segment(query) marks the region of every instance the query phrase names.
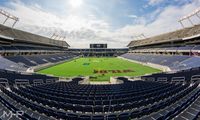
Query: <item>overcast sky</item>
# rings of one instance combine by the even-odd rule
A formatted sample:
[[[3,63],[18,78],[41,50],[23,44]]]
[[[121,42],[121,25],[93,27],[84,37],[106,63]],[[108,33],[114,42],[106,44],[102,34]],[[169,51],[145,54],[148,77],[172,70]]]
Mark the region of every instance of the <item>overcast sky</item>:
[[[17,22],[16,28],[49,37],[55,32],[63,36],[67,36],[66,41],[74,48],[88,48],[90,43],[108,43],[108,47],[115,48],[123,48],[136,36],[143,33],[145,36],[149,37],[154,35],[179,29],[182,27],[177,21],[182,17],[189,14],[196,9],[200,7],[200,0],[0,0],[0,9],[3,9],[20,18],[19,24]],[[195,24],[199,24],[200,20],[194,17],[192,19]],[[189,21],[184,21],[185,26],[189,26]],[[2,22],[5,18],[2,16],[0,16],[0,22]],[[9,21],[6,25],[10,25],[13,21]]]

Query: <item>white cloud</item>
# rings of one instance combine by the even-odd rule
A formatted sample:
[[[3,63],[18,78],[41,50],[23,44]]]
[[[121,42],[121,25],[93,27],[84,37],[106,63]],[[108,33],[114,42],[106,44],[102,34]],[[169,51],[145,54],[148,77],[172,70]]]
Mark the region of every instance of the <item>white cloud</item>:
[[[151,5],[156,5],[160,3],[164,2],[164,0],[149,0],[148,4]]]
[[[79,45],[80,41],[89,44],[89,42],[101,42],[101,38],[102,40],[106,38],[106,36],[103,36],[103,31],[105,31],[110,30],[110,26],[106,21],[99,19],[97,19],[95,15],[92,14],[88,16],[87,17],[74,14],[69,15],[60,17],[46,11],[41,8],[41,6],[37,5],[26,5],[19,1],[16,2],[10,2],[9,5],[11,8],[4,7],[0,7],[3,9],[7,11],[8,11],[14,15],[18,16],[20,19],[19,23],[16,26],[17,28],[42,35],[49,36],[55,32],[59,33],[67,36],[68,41],[66,41],[71,43],[71,46],[84,47],[89,47],[81,44]]]
[[[132,18],[135,19],[139,17],[136,15],[128,15],[129,18]]]
[[[191,12],[200,5],[200,0],[194,0],[192,3],[181,6],[169,6],[163,9],[163,12],[159,9],[148,15],[144,16],[129,15],[128,17],[137,18],[137,24],[133,24],[127,25],[121,28],[113,30],[112,27],[106,19],[99,19],[95,14],[91,13],[86,16],[74,13],[69,15],[58,16],[53,13],[49,12],[45,10],[40,6],[36,4],[32,5],[26,5],[19,1],[15,2],[10,2],[9,5],[11,7],[0,7],[1,8],[6,10],[20,18],[20,22],[16,26],[17,28],[38,34],[47,36],[51,36],[55,32],[62,34],[67,36],[67,42],[73,47],[78,47],[82,48],[89,47],[89,43],[108,43],[108,47],[124,47],[131,41],[133,36],[143,33],[148,36],[150,36],[170,31],[175,30],[181,27],[178,23],[177,20],[183,16]]]
[[[139,18],[138,19],[140,24],[134,25],[128,25],[121,29],[121,30],[125,32],[127,31],[131,31],[135,33],[135,34],[139,34],[143,33],[148,36],[152,36],[163,33],[176,30],[182,28],[178,21],[181,17],[190,13],[194,10],[200,6],[200,1],[198,0],[194,0],[192,3],[186,4],[182,6],[169,6],[165,8],[161,11],[159,10],[152,13],[147,16]],[[155,20],[151,21],[153,22],[148,23],[148,21],[155,13],[157,14]],[[195,24],[199,24],[200,22],[200,21],[195,19],[196,18],[192,18]],[[185,26],[189,26],[190,25],[187,20],[186,22],[185,20]]]

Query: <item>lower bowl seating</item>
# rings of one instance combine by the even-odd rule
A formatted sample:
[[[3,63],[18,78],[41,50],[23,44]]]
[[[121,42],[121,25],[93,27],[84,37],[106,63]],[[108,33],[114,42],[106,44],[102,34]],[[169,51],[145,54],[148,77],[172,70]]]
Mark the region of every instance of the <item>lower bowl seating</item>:
[[[43,118],[44,119],[52,119],[83,120],[117,120],[140,119],[166,119],[179,118],[179,113],[182,117],[182,111],[194,102],[195,102],[200,93],[200,89],[198,83],[164,83],[152,81],[132,81],[124,80],[124,84],[112,85],[82,85],[78,84],[80,79],[69,82],[58,82],[49,84],[45,84],[36,86],[15,86],[5,87],[1,86],[1,98],[0,96],[1,103],[5,108],[9,108],[9,110],[14,112],[21,111],[25,111],[24,115],[17,116],[18,118],[37,119]],[[198,112],[194,113],[198,116]]]

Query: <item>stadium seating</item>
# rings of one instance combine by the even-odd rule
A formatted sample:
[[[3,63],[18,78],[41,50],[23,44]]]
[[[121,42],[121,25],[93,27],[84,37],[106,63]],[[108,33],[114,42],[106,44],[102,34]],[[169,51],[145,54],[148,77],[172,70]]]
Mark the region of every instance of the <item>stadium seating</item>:
[[[179,55],[180,56],[176,55],[162,55],[146,54],[138,54],[132,53],[129,53],[121,55],[121,57],[128,59],[137,61],[145,63],[151,63],[160,65],[169,67],[172,71],[178,71],[182,70],[189,69],[196,67],[200,67],[200,57],[191,56]]]
[[[137,118],[138,119],[170,119],[175,117],[177,118],[182,115],[181,111],[185,108],[190,104],[198,101],[196,99],[200,93],[200,89],[197,83],[169,83],[149,81],[134,81],[122,80],[125,82],[122,84],[110,85],[80,85],[79,81],[83,79],[75,79],[70,82],[58,82],[49,84],[45,84],[36,86],[10,86],[9,89],[2,86],[0,87],[1,91],[0,103],[8,109],[16,112],[18,110],[25,111],[25,114],[16,117],[25,118],[38,119],[39,117],[47,119],[67,119],[72,120],[76,119],[85,120],[125,120]]]
[[[87,48],[83,49],[69,49],[68,51],[72,53],[77,54],[77,53],[87,57],[89,56],[93,57],[91,56],[104,57],[102,56],[107,57],[105,56],[109,57],[114,56],[118,56],[124,54],[128,52],[128,49],[126,48],[100,48],[102,49],[98,48],[94,49],[95,48],[90,49],[86,49]]]
[[[31,67],[41,65],[41,64],[54,63],[66,60],[71,59],[77,56],[69,53],[63,53],[61,54],[55,54],[39,55],[34,55],[18,56],[8,56],[3,58],[6,58],[8,60],[18,64],[19,65],[21,65],[25,67]]]
[[[171,32],[163,34],[148,38],[146,38],[142,40],[137,40],[131,41],[128,46],[129,47],[135,47],[149,45],[161,43],[166,42],[173,42],[171,41],[175,42],[179,40],[184,41],[182,40],[186,40],[183,38],[185,38],[197,35],[198,36],[200,32],[200,26],[199,24],[194,26],[193,26]]]
[[[14,62],[20,64],[28,66],[36,66],[37,64],[32,62],[28,60],[22,56],[11,56],[7,57],[4,58],[8,58],[7,59]]]
[[[41,84],[50,83],[54,82],[58,80],[58,78],[44,75],[34,74],[27,74],[27,73],[25,74],[12,71],[2,70],[0,70],[0,84],[7,86],[18,85],[36,85]]]
[[[200,78],[200,68],[191,68],[193,69],[184,70],[173,73],[174,72],[170,73],[158,73],[150,75],[142,76],[143,79],[147,80],[156,81],[171,82],[194,82],[199,80]]]
[[[15,71],[26,71],[27,69],[25,66],[18,64],[9,60],[4,58],[5,57],[0,56],[0,61],[1,65],[0,63],[0,69],[5,69]]]
[[[158,52],[166,53],[166,54],[171,52],[174,53],[178,53],[185,52],[192,53],[196,51],[200,50],[200,46],[198,45],[191,45],[187,46],[183,46],[175,47],[176,46],[172,47],[160,47],[150,48],[136,49],[130,50],[130,52],[137,53],[160,53]]]
[[[191,120],[198,119],[198,115],[200,114],[200,105],[199,107],[200,101],[200,97],[197,95],[193,97],[197,98],[198,99],[187,108],[186,109],[184,112],[176,116],[174,120],[180,120],[185,118]]]
[[[6,120],[10,119],[15,120],[99,120],[128,120],[132,119],[143,120],[180,120],[185,119],[194,120],[199,119],[200,111],[200,87],[199,83],[200,77],[200,59],[199,54],[200,48],[199,41],[200,25],[195,26],[160,35],[142,40],[133,41],[128,45],[129,49],[125,48],[105,48],[75,49],[68,49],[69,45],[66,41],[58,40],[41,36],[0,25],[0,87],[0,120]],[[164,66],[170,68],[170,72],[165,72],[141,76],[136,79],[130,79],[123,77],[115,78],[120,80],[120,84],[83,84],[83,78],[75,78],[68,80],[61,78],[33,73],[33,70],[41,69],[44,67],[55,65],[81,56],[86,57],[92,56],[99,57],[110,57],[119,56],[128,59],[151,65]],[[118,71],[120,71],[120,63]]]
[[[18,46],[7,45],[4,45],[0,46],[0,52],[12,52],[10,51],[17,52],[39,52],[37,51],[42,52],[52,52],[52,51],[56,52],[65,51],[60,48],[53,47],[51,48],[47,47],[43,47],[42,45],[42,47],[34,46],[24,46],[20,45],[22,46],[16,45]]]

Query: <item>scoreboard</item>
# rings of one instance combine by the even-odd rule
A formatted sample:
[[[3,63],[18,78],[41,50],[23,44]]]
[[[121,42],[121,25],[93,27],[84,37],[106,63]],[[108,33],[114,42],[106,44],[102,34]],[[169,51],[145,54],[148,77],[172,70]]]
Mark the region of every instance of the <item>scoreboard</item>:
[[[90,44],[90,48],[107,48],[107,44]]]

